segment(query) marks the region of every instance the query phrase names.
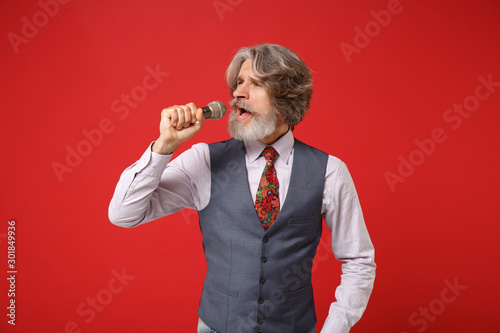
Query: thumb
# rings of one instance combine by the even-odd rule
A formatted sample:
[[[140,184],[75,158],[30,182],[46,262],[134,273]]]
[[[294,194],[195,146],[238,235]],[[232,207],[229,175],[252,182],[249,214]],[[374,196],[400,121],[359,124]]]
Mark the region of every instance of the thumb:
[[[205,120],[205,118],[203,114],[203,110],[200,108],[199,107],[196,111],[196,120],[194,124],[196,126],[197,126],[201,127],[203,124]]]

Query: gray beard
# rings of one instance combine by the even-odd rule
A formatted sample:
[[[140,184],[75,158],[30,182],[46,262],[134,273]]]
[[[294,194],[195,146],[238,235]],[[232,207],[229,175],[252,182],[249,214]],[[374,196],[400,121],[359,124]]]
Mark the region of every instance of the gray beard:
[[[241,141],[252,140],[259,140],[273,133],[276,127],[278,111],[272,107],[263,115],[254,112],[250,113],[252,118],[250,123],[236,121],[236,117],[237,113],[235,109],[232,110],[229,117],[228,130],[230,135],[234,138]]]

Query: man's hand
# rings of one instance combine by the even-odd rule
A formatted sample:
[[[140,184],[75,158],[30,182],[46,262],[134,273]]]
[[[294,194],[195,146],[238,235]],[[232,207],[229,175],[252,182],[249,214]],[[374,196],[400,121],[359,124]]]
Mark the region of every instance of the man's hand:
[[[200,130],[205,119],[201,108],[197,108],[194,103],[189,103],[185,105],[176,105],[163,109],[161,113],[160,130],[160,136],[155,142],[152,148],[153,152],[165,155],[172,154],[177,147],[183,142],[187,140]]]

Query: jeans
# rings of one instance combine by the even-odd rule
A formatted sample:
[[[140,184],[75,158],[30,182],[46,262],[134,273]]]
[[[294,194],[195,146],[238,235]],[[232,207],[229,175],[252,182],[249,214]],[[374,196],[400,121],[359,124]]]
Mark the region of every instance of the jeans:
[[[219,333],[219,332],[213,329],[212,329],[201,320],[201,318],[199,318],[198,322],[197,333]]]
[[[202,321],[200,317],[198,323],[197,333],[219,333],[219,332],[211,328]],[[315,333],[315,327],[314,327],[307,333]]]

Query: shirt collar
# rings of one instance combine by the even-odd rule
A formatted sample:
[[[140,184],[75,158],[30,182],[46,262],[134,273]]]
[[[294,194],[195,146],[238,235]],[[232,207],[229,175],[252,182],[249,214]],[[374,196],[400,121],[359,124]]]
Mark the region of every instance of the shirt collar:
[[[288,164],[291,153],[294,143],[294,138],[291,130],[289,129],[285,134],[271,145],[278,153],[279,157],[283,159],[286,164]],[[250,140],[248,141],[244,141],[246,152],[249,158],[249,161],[252,163],[256,160],[261,156],[262,151],[267,145],[258,140]]]

